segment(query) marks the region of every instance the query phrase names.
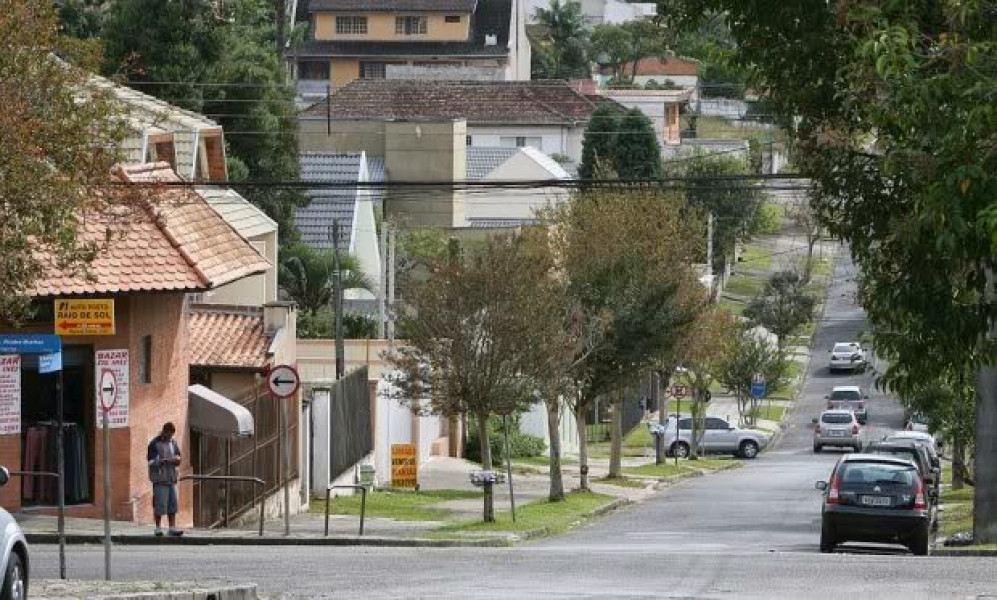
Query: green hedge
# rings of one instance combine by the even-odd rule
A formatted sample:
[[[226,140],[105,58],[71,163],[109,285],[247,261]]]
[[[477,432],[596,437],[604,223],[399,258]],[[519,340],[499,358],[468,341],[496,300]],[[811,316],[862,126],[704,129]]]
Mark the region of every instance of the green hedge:
[[[519,431],[519,419],[514,417],[508,421],[510,425],[509,444],[511,458],[541,457],[546,451],[545,441],[540,437],[524,434]],[[500,417],[492,417],[489,421],[489,442],[494,467],[504,465],[505,457],[505,438],[502,431],[502,421]],[[465,457],[469,460],[481,463],[480,446],[477,425],[473,418],[468,418],[468,424],[467,445],[465,449]]]

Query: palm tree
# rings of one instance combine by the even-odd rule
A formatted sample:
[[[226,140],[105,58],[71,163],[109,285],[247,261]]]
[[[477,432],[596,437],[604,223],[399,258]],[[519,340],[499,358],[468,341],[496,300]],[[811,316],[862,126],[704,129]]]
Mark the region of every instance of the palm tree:
[[[538,8],[536,12],[536,21],[547,31],[550,41],[549,47],[540,49],[546,68],[546,76],[552,78],[588,77],[590,67],[588,57],[589,31],[579,2],[572,0],[550,0],[549,9]]]
[[[316,311],[334,304],[335,255],[333,250],[317,250],[303,243],[295,243],[282,252],[279,268],[279,278],[280,286],[302,311]],[[340,266],[343,290],[362,289],[373,292],[376,286],[362,271],[358,257],[345,253],[340,253]]]

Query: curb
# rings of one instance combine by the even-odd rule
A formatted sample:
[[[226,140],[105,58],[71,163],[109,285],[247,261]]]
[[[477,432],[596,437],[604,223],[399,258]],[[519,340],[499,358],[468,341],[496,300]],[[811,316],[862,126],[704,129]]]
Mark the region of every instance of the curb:
[[[118,593],[88,595],[86,600],[186,600],[193,599],[238,600],[255,600],[257,596],[257,587],[253,585],[218,588],[200,588],[186,591]]]
[[[410,538],[366,537],[257,537],[253,536],[229,537],[196,536],[190,535],[176,538],[164,537],[120,535],[112,535],[112,543],[123,546],[187,545],[194,546],[344,546],[442,548],[463,547],[500,547],[508,545],[502,540],[445,540]],[[68,545],[102,544],[104,539],[102,534],[68,534],[64,537]],[[58,544],[58,535],[52,533],[24,533],[28,544]]]
[[[664,489],[682,481],[688,479],[707,476],[715,473],[742,468],[745,463],[741,463],[725,465],[717,469],[699,469],[678,475],[658,479],[652,486],[655,491]]]
[[[633,502],[625,498],[617,498],[617,499],[581,515],[581,519],[589,519],[605,515],[633,503]],[[527,531],[517,534],[517,538],[513,542],[522,542],[550,536],[554,533],[546,527],[536,529]]]
[[[933,548],[930,553],[931,556],[948,557],[992,557],[997,556],[997,549],[971,549],[971,547],[965,547],[967,550],[960,550],[949,548]]]

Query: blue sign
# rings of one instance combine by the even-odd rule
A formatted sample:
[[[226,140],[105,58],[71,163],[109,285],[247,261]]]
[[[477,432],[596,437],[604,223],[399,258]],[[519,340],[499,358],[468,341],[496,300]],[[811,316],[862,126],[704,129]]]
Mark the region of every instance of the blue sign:
[[[766,391],[766,387],[765,383],[752,383],[750,392],[753,397],[757,399],[761,398],[765,395]]]
[[[61,351],[62,344],[60,336],[49,334],[2,334],[0,338],[0,354],[53,354]]]
[[[39,373],[42,374],[57,372],[62,370],[62,351],[50,354],[44,354],[39,356]]]

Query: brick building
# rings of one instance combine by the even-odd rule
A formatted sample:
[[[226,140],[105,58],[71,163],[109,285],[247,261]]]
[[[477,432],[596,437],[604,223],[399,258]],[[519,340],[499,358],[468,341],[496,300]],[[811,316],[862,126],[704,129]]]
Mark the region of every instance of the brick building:
[[[69,298],[114,299],[114,335],[63,337],[64,418],[66,423],[67,515],[94,518],[102,513],[102,451],[95,379],[99,354],[107,350],[127,351],[127,408],[119,425],[111,430],[111,510],[114,519],[151,522],[151,493],[145,458],[146,445],[166,420],[175,422],[184,459],[180,474],[190,473],[190,430],[198,425],[188,421],[188,395],[190,356],[188,294],[199,293],[266,271],[271,265],[192,189],[179,187],[155,188],[147,205],[135,210],[91,265],[89,277],[50,268],[29,292],[39,308],[32,322],[18,329],[6,328],[1,333],[55,333],[54,303]],[[13,469],[55,470],[49,449],[55,402],[53,380],[38,373],[38,358],[23,354],[20,360],[21,421],[19,431],[0,436],[0,463]],[[53,483],[25,478],[0,490],[0,503],[10,510],[33,507],[49,511],[56,502]],[[124,166],[117,175],[128,182],[181,181],[167,163]],[[84,215],[84,236],[102,242],[108,222],[102,214]],[[191,485],[182,484],[179,524],[189,527],[193,521]]]

